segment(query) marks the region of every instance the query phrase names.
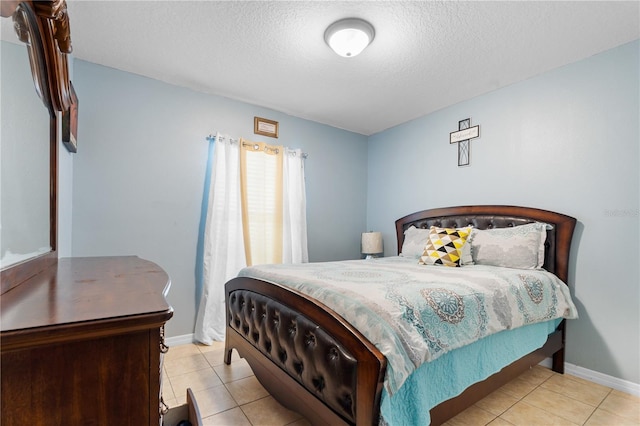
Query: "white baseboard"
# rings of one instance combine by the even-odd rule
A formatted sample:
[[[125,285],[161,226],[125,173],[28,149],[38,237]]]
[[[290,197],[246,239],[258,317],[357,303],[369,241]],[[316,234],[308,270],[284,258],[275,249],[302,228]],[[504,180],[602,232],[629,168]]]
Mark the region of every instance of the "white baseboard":
[[[165,342],[168,347],[177,346],[186,344],[193,343],[195,342],[193,333],[184,335],[165,338]]]
[[[611,376],[591,370],[569,363],[565,363],[565,373],[605,386],[636,396],[640,396],[640,384],[635,383]],[[539,364],[550,369],[552,364],[551,358],[547,358]]]

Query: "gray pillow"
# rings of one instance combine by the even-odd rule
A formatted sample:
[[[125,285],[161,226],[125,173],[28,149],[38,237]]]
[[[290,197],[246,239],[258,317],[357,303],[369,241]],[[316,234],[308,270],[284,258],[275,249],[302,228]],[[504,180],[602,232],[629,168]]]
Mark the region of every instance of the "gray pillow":
[[[540,269],[544,263],[544,245],[546,238],[546,230],[549,225],[541,222],[505,228],[499,228],[483,230],[473,229],[469,240],[472,258],[475,264],[498,266],[522,269]]]

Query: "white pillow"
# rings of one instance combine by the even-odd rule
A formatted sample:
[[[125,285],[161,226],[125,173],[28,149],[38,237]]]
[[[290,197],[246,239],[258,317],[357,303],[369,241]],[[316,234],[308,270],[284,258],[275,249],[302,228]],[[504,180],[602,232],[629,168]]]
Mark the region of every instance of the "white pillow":
[[[404,241],[402,245],[402,249],[400,255],[401,257],[419,258],[423,254],[425,246],[428,240],[430,229],[419,229],[412,225],[404,231]]]
[[[544,245],[546,238],[546,231],[548,224],[538,222],[529,224],[505,228],[499,228],[483,230],[473,229],[468,243],[471,247],[472,258],[475,264],[498,266],[522,269],[541,269],[544,263],[545,253]]]
[[[417,228],[413,225],[405,230],[404,235],[405,236],[400,256],[418,259],[422,256],[429,238],[430,229],[425,229]],[[462,248],[462,255],[460,263],[462,265],[471,265],[473,262],[470,245],[467,241]]]

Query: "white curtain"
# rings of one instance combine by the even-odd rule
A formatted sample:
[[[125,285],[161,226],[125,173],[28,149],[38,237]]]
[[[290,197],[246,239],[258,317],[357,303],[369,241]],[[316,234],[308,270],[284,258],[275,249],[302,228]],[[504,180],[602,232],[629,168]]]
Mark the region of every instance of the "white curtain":
[[[195,339],[205,344],[224,340],[225,332],[225,299],[224,284],[236,276],[241,269],[246,266],[242,221],[240,190],[240,165],[239,144],[236,140],[217,134],[214,140],[214,157],[209,192],[203,251],[203,286],[195,329]]]
[[[283,160],[283,230],[282,259],[283,263],[308,263],[307,233],[306,214],[306,200],[304,166],[303,152],[299,149],[294,150],[285,148],[285,154]]]
[[[224,340],[226,324],[224,283],[237,276],[240,270],[246,266],[245,241],[244,243],[240,169],[240,142],[217,134],[213,142],[214,146],[202,251],[202,295],[199,304],[195,330],[195,340],[205,344]],[[301,150],[285,149],[282,171],[283,217],[282,263],[297,263],[308,262],[306,214],[306,198],[304,176],[304,158]]]

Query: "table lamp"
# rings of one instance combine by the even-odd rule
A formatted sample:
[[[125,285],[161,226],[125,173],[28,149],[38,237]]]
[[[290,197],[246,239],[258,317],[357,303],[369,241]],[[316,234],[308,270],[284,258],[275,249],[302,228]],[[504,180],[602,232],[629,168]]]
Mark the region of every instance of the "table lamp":
[[[372,259],[376,255],[383,253],[383,240],[381,232],[375,232],[372,231],[368,232],[362,233],[361,242],[361,253],[366,255],[366,259]]]

